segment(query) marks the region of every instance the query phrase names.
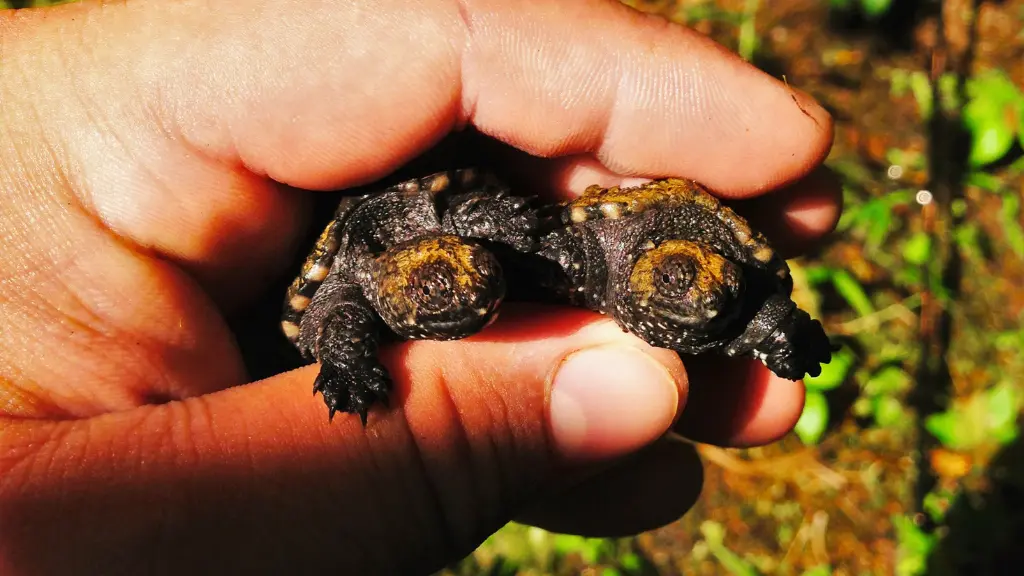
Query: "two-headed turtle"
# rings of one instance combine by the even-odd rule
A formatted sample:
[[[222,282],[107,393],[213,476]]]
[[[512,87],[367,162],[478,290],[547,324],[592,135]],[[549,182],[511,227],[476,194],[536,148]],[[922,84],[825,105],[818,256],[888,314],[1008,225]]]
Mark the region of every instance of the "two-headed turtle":
[[[820,364],[829,362],[833,348],[821,325],[791,300],[793,284],[787,264],[746,221],[691,180],[663,179],[631,188],[590,186],[579,199],[537,210],[527,198],[512,195],[495,177],[473,170],[458,170],[407,181],[379,192],[344,199],[288,292],[283,324],[284,332],[307,358],[322,363],[313,391],[322,393],[332,418],[336,411],[358,413],[365,425],[367,411],[374,401],[387,402],[391,381],[376,355],[383,333],[402,339],[456,340],[477,333],[493,320],[507,290],[505,271],[511,271],[518,299],[556,301],[609,314],[623,329],[652,344],[686,354],[720,352],[729,356],[752,355],[778,375],[792,380],[820,373]]]

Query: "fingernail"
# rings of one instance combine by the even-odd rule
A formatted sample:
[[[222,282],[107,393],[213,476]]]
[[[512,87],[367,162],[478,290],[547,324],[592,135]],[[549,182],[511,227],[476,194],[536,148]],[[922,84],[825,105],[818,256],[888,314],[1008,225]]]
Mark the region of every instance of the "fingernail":
[[[671,425],[678,409],[679,391],[669,371],[661,364],[638,349],[608,346],[581,350],[564,359],[553,379],[549,405],[551,434],[556,449],[564,459],[576,462],[614,458],[635,451],[660,437]]]

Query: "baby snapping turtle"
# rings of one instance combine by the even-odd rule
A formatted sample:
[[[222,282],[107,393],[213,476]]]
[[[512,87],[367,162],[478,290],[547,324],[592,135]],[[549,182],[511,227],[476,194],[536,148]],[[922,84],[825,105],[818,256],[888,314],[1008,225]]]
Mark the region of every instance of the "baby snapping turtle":
[[[369,407],[376,401],[387,404],[392,381],[376,355],[383,338],[451,340],[473,335],[494,320],[507,287],[500,263],[477,239],[496,242],[520,252],[535,249],[537,218],[527,199],[515,197],[491,175],[470,169],[460,169],[409,180],[381,191],[343,199],[287,293],[281,329],[307,360],[322,363],[313,392],[321,392],[331,420],[337,411],[358,414],[365,426]]]
[[[681,179],[661,179],[632,188],[590,186],[581,197],[559,206],[554,230],[542,237],[539,254],[555,265],[536,272],[540,285],[556,300],[602,312],[614,318],[622,328],[653,345],[688,354],[718,351],[730,356],[752,355],[781,377],[793,380],[821,373],[820,363],[829,363],[833,348],[820,323],[798,308],[791,298],[793,284],[787,264],[746,221],[694,182]]]

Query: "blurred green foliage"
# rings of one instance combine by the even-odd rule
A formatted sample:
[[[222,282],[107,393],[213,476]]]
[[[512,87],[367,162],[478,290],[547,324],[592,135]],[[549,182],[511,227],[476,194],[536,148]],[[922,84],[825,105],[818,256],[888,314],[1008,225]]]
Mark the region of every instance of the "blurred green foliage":
[[[830,9],[847,12],[857,10],[869,18],[877,18],[882,16],[890,10],[892,4],[892,0],[829,0]]]
[[[1017,438],[1018,432],[1016,424],[1021,405],[1021,392],[1015,384],[1005,381],[956,403],[944,412],[931,415],[925,421],[925,428],[945,446],[953,450],[970,450],[986,444],[1005,445]]]
[[[77,0],[0,0],[0,9],[9,9],[13,8],[17,9],[26,8],[35,8],[51,6],[72,2]]]
[[[896,576],[916,576],[925,573],[929,556],[938,542],[938,537],[925,531],[912,519],[906,516],[898,515],[891,518],[895,529],[898,546],[898,556],[896,568]]]

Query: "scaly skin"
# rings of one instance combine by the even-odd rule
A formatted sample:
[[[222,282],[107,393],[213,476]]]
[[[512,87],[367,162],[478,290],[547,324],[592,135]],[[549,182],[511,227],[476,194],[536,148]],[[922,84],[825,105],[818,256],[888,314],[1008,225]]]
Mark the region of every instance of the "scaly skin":
[[[812,319],[791,300],[792,282],[787,264],[745,220],[694,182],[681,179],[661,179],[633,188],[588,188],[582,196],[559,207],[555,218],[558,224],[542,237],[539,253],[547,262],[527,261],[523,268],[532,270],[549,299],[589,308],[613,317],[622,328],[652,344],[686,354],[720,352],[730,356],[750,355],[760,360],[777,375],[793,380],[820,373],[820,364],[829,362],[833,348],[820,323]]]
[[[322,363],[313,391],[322,395],[332,420],[337,411],[358,414],[365,426],[369,410],[375,402],[387,403],[391,387],[390,377],[378,358],[378,346],[387,339],[460,339],[478,332],[495,319],[507,287],[500,263],[483,243],[495,243],[528,251],[535,247],[537,220],[527,199],[514,197],[492,176],[464,168],[409,180],[381,191],[344,199],[305,261],[301,274],[287,290],[281,329],[307,360]]]

